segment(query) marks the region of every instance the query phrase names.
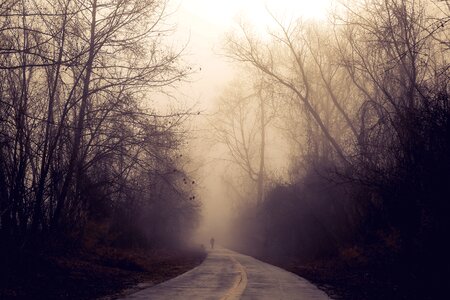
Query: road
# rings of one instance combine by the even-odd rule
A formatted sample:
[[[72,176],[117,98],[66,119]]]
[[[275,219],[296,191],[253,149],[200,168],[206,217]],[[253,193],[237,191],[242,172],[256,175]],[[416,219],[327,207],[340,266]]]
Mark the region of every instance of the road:
[[[123,298],[125,300],[149,299],[154,300],[166,299],[173,300],[183,299],[192,300],[203,299],[226,300],[246,299],[271,300],[279,299],[320,300],[330,299],[325,293],[306,280],[294,274],[248,256],[222,248],[218,248],[208,252],[208,256],[201,265],[175,278],[160,284],[140,291]]]

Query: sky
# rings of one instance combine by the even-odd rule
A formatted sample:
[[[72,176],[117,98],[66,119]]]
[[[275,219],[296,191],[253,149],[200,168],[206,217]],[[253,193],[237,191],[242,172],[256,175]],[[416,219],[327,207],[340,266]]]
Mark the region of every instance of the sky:
[[[170,9],[173,13],[169,21],[177,26],[175,38],[180,45],[188,44],[185,54],[185,58],[197,72],[192,78],[192,82],[183,86],[182,91],[194,102],[199,102],[203,108],[210,109],[219,90],[231,79],[234,69],[233,64],[223,56],[223,47],[225,34],[236,28],[238,20],[241,19],[253,25],[257,32],[264,33],[267,27],[271,25],[271,18],[266,9],[285,19],[299,17],[319,19],[326,18],[326,14],[332,0],[225,0],[172,0]]]

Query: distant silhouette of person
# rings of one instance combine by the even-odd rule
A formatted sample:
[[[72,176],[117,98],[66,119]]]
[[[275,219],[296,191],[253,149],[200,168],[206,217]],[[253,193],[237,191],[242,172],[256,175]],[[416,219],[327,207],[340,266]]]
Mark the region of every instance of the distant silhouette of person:
[[[211,249],[215,248],[214,247],[215,239],[212,237],[210,240]]]

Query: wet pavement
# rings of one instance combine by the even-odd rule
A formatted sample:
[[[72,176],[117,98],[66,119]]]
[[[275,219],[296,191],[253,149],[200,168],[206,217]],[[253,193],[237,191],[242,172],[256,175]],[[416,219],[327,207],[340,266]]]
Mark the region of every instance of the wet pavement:
[[[322,300],[331,299],[322,291],[305,279],[286,271],[248,256],[222,248],[218,248],[208,252],[208,256],[201,265],[177,277],[153,287],[147,288],[123,298],[123,300],[152,299],[158,300],[163,299],[178,300],[185,299],[189,300],[204,299],[226,300],[245,299],[262,299],[273,300],[277,299]]]

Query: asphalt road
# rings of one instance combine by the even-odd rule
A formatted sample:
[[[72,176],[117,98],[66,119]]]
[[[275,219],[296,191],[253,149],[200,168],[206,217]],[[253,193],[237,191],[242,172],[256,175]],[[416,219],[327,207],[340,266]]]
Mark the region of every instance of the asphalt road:
[[[161,284],[140,291],[123,298],[123,300],[149,299],[154,300],[166,299],[173,300],[189,300],[206,299],[223,300],[246,299],[262,299],[273,300],[277,299],[320,300],[331,299],[325,293],[303,278],[274,266],[260,261],[249,256],[244,255],[222,248],[210,250],[207,257],[201,265],[179,276]]]

